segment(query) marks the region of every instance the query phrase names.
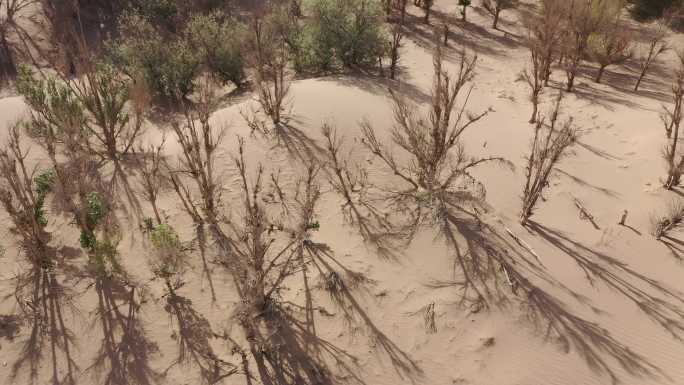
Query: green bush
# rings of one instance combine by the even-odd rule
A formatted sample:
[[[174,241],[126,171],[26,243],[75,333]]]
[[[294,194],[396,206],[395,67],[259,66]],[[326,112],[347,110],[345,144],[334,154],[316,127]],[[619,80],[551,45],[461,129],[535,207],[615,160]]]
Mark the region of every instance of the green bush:
[[[178,237],[172,227],[166,224],[159,224],[151,231],[150,235],[150,239],[153,245],[157,249],[180,249],[181,245]]]
[[[306,4],[306,8],[310,16],[307,20],[299,40],[298,56],[295,60],[303,67],[320,70],[329,70],[337,66],[352,67],[359,67],[376,65],[378,58],[386,53],[388,39],[383,28],[383,12],[381,3],[377,0],[309,0]]]
[[[114,45],[111,50],[115,62],[122,66],[127,74],[132,77],[136,74],[141,74],[154,92],[160,97],[171,99],[188,95],[193,89],[193,81],[198,71],[200,63],[200,57],[192,49],[187,41],[175,36],[164,36],[147,20],[138,14],[133,13],[123,16],[120,25],[121,38]]]
[[[51,191],[56,175],[55,169],[50,169],[44,171],[35,177],[34,178],[34,182],[36,194],[35,213],[35,217],[38,223],[42,226],[47,226],[47,218],[45,217],[44,204],[47,193]]]
[[[245,28],[236,21],[225,17],[220,13],[213,13],[209,15],[195,15],[188,24],[186,33],[190,45],[197,54],[202,57],[202,60],[210,71],[225,83],[230,81],[239,87],[245,78],[244,67],[244,58],[241,48],[241,44],[245,37]]]
[[[638,20],[651,20],[663,16],[664,11],[671,7],[684,5],[684,1],[680,0],[630,0],[631,6],[630,10],[633,16]]]

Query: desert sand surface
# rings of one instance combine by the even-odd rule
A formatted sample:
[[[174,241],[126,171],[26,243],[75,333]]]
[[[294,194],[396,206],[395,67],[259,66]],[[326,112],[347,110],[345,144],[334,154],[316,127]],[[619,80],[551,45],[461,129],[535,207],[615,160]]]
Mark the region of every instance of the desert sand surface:
[[[434,228],[422,227],[411,244],[391,259],[380,257],[343,218],[340,198],[325,182],[315,216],[321,227],[310,240],[325,245],[346,267],[367,277],[365,285],[354,292],[359,323],[349,326],[324,290],[313,291],[318,308],[307,328],[336,352],[325,357],[334,379],[374,385],[421,384],[474,385],[684,384],[684,346],[673,322],[684,322],[675,312],[672,324],[659,325],[642,297],[651,295],[678,309],[684,309],[684,238],[676,230],[665,243],[650,234],[651,218],[684,193],[679,186],[670,192],[661,187],[665,174],[661,151],[666,142],[659,116],[662,104],[670,104],[670,77],[676,54],[665,52],[638,92],[631,91],[636,75],[629,65],[609,67],[602,84],[593,83],[594,68],[586,62],[574,92],[565,95],[561,114],[572,117],[581,134],[571,156],[563,160],[528,228],[518,223],[526,157],[532,135],[528,86],[518,78],[530,55],[522,42],[524,31],[516,12],[503,12],[500,30],[490,29],[491,18],[476,3],[464,28],[453,27],[449,48],[444,48],[446,68],[454,71],[461,42],[479,55],[468,111],[491,111],[465,133],[465,149],[472,155],[505,157],[515,168],[485,165],[472,172],[487,190],[488,218],[505,234],[506,227],[536,252],[538,269],[555,281],[538,278],[538,285],[561,300],[572,313],[598,326],[621,347],[595,348],[598,337],[590,332],[578,337],[588,345],[570,343],[530,320],[517,299],[481,310],[459,304],[458,289],[434,284],[454,279],[454,255]],[[291,186],[306,167],[302,153],[325,145],[320,126],[330,123],[343,138],[346,161],[366,166],[378,178],[391,178],[380,171],[378,160],[361,145],[360,121],[365,118],[375,127],[380,140],[389,143],[389,130],[393,122],[389,87],[423,109],[429,104],[432,79],[432,42],[427,25],[414,24],[401,49],[401,70],[396,81],[362,75],[343,75],[293,80],[290,93],[292,124],[302,135],[280,141],[251,133],[240,113],[256,103],[249,94],[228,99],[210,118],[215,125],[225,125],[227,131],[217,166],[223,188],[222,203],[229,206],[241,200],[233,157],[237,149],[237,135],[245,139],[246,159],[252,170],[261,162],[269,172],[280,172],[280,181]],[[147,340],[154,344],[144,369],[159,374],[157,384],[192,385],[200,383],[198,370],[190,364],[169,367],[178,354],[176,327],[165,310],[164,285],[153,277],[148,261],[150,245],[139,229],[140,220],[122,211],[118,216],[128,232],[118,246],[122,264],[131,277],[146,288],[139,315]],[[178,290],[219,334],[226,333],[240,339],[239,327],[229,319],[239,298],[226,270],[216,261],[215,245],[210,242],[204,263],[196,251],[191,252],[184,286]],[[99,299],[86,280],[64,282],[76,292],[77,311],[64,310],[65,321],[75,337],[71,356],[78,369],[75,376],[77,384],[100,384],[95,371],[89,369],[104,337],[94,314]],[[0,241],[5,250],[0,271],[0,315],[17,311],[12,277],[23,268],[13,235],[2,225]],[[23,327],[12,340],[0,339],[0,383],[21,385],[31,383],[26,372],[11,380],[10,373],[31,330]],[[79,250],[77,232],[66,215],[51,216],[47,228],[53,235],[52,243],[74,249],[69,263],[82,264],[86,258]],[[194,239],[193,225],[170,190],[160,198],[160,210],[185,242]],[[28,113],[21,96],[6,95],[0,99],[0,141],[6,141],[8,126]],[[156,144],[167,135],[166,155],[173,159],[181,152],[168,125],[149,122],[143,140]],[[282,300],[304,306],[307,291],[298,275],[290,276]],[[457,1],[437,0],[432,17],[433,25],[448,20],[456,25]],[[542,97],[541,112],[549,110],[558,87],[562,87],[563,73],[557,69]],[[36,384],[50,384],[52,367],[48,350],[39,368]],[[211,342],[217,355],[235,361],[226,343],[218,338]],[[47,158],[38,145],[31,145],[30,163],[47,165]],[[423,314],[429,304],[434,304],[435,331],[425,329]],[[580,217],[575,199],[592,213],[595,225]],[[244,375],[232,375],[219,382],[230,385],[247,383]],[[597,266],[603,275],[588,273],[580,263]],[[681,34],[671,35],[672,45],[684,46]],[[628,210],[627,227],[617,224],[624,210]],[[420,10],[410,6],[410,17],[420,17]],[[261,384],[256,374],[251,383]],[[297,342],[306,348],[308,340]]]

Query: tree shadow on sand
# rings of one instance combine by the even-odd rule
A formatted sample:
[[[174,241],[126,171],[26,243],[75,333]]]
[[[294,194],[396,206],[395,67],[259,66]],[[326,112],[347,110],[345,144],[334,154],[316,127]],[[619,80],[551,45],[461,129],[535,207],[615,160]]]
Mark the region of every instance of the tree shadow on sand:
[[[23,343],[22,349],[11,370],[10,379],[14,381],[20,372],[27,366],[31,383],[35,383],[38,378],[39,370],[48,351],[51,368],[51,385],[73,385],[79,368],[72,356],[75,346],[76,336],[68,326],[67,313],[73,316],[79,314],[74,302],[75,293],[64,283],[65,277],[57,267],[47,261],[56,261],[57,253],[53,248],[48,248],[42,256],[25,272],[21,273],[14,278],[15,284],[15,290],[13,294],[19,306],[21,319],[28,324],[29,336]],[[46,263],[41,265],[38,260],[42,260]]]
[[[684,296],[679,292],[667,287],[659,281],[650,278],[631,268],[627,264],[599,251],[590,248],[569,238],[561,232],[534,222],[530,222],[529,229],[573,259],[582,270],[587,281],[594,286],[600,282],[632,302],[650,319],[659,325],[676,339],[681,341],[684,334],[684,310],[679,306],[684,305]]]
[[[316,286],[321,286],[329,295],[348,327],[361,326],[377,353],[388,358],[396,373],[401,377],[415,383],[422,377],[422,371],[410,357],[376,326],[353,294],[369,282],[362,274],[347,269],[334,256],[329,248],[323,244],[308,242],[303,250],[309,263],[301,271],[306,293],[304,306],[288,302],[273,302],[269,311],[262,315],[262,326],[250,328],[251,333],[247,337],[262,383],[266,385],[287,385],[291,384],[328,385],[343,383],[362,385],[367,384],[360,372],[358,357],[317,335],[316,312],[326,317],[337,317],[323,308],[315,306],[312,294]],[[317,274],[319,278],[320,285],[313,284],[312,279]]]
[[[178,348],[178,355],[164,372],[168,372],[173,366],[191,364],[199,369],[203,384],[215,384],[230,376],[239,373],[239,366],[218,357],[211,346],[210,340],[220,336],[214,333],[208,320],[201,314],[195,310],[191,300],[178,294],[177,291],[183,283],[173,284],[167,280],[166,303],[164,307],[178,329],[174,333],[174,338],[177,342]],[[244,354],[235,344],[230,341],[233,346],[232,354],[240,353],[244,361]]]
[[[92,364],[87,370],[94,372],[96,378],[100,379],[106,385],[125,385],[129,384],[146,385],[157,383],[161,376],[149,366],[149,357],[158,350],[157,345],[148,340],[140,319],[140,301],[136,301],[136,293],[141,292],[136,287],[112,276],[104,276],[100,275],[94,279],[93,285],[97,296],[97,307],[94,313],[93,328],[98,322],[102,332],[102,340]]]
[[[506,308],[513,304],[520,307],[526,320],[548,340],[558,343],[566,352],[575,350],[593,371],[608,376],[614,384],[621,381],[613,366],[616,362],[623,370],[634,376],[666,378],[665,373],[645,357],[637,353],[614,337],[610,332],[597,323],[582,317],[570,309],[567,304],[544,287],[549,286],[560,289],[584,306],[588,306],[593,313],[602,314],[601,310],[591,305],[589,299],[575,292],[551,276],[540,264],[539,256],[516,235],[511,233],[507,236],[497,229],[502,226],[494,221],[485,221],[480,218],[449,215],[447,219],[449,226],[442,230],[447,239],[453,236],[454,244],[465,244],[466,256],[461,278],[450,281],[435,281],[432,286],[437,288],[456,287],[461,291],[462,303],[466,302],[467,288],[471,289],[470,301],[479,301],[486,307],[493,305]],[[660,307],[660,303],[652,297],[644,308]],[[597,273],[605,275],[605,271],[598,273],[601,269],[592,267]]]

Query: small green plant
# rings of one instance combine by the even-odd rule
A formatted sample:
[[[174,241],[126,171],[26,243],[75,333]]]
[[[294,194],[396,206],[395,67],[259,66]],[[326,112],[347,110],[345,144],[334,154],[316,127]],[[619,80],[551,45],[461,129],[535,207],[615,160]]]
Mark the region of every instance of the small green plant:
[[[47,195],[51,190],[56,176],[56,173],[54,169],[50,169],[44,171],[35,177],[34,178],[34,182],[36,194],[35,217],[38,223],[42,226],[47,226],[47,218],[45,217],[44,202]]]
[[[143,229],[144,231],[149,232],[153,230],[154,228],[153,219],[150,217],[145,217],[143,220],[143,224],[144,228]]]
[[[91,231],[82,231],[80,235],[79,241],[80,245],[83,249],[90,250],[91,250],[95,247],[96,243],[96,239],[95,234]]]
[[[109,277],[115,274],[119,274],[123,271],[117,260],[118,253],[117,250],[117,244],[110,241],[102,241],[102,242],[95,240],[92,249],[92,253],[90,259],[91,268],[93,268],[96,274],[101,277]]]
[[[316,231],[320,230],[320,225],[319,221],[316,221],[307,225],[307,230],[312,230]]]
[[[179,238],[175,232],[172,227],[166,224],[160,224],[153,229],[150,234],[150,239],[153,245],[157,249],[180,249],[181,246]]]
[[[152,263],[152,270],[155,275],[168,281],[172,277],[182,273],[184,261],[181,241],[172,227],[167,224],[159,224],[150,232],[150,239],[156,252],[155,260]]]
[[[99,223],[105,213],[105,207],[99,192],[89,192],[86,197],[86,222],[87,230],[83,230],[80,235],[80,244],[82,248],[89,250],[94,251],[97,245],[97,238],[93,230]]]

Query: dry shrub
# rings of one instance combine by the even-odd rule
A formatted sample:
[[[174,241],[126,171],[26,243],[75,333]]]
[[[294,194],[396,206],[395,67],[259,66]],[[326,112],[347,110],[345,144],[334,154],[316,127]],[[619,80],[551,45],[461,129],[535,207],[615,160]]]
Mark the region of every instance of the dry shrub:
[[[660,215],[651,217],[651,234],[655,236],[657,240],[664,236],[667,236],[668,232],[674,230],[677,226],[681,224],[684,219],[684,201],[680,200],[672,200],[667,206],[664,213]]]
[[[670,47],[667,41],[668,33],[668,29],[667,22],[661,19],[647,32],[649,36],[648,43],[645,50],[643,48],[637,51],[636,59],[639,65],[640,70],[639,75],[634,87],[634,92],[638,91],[640,84],[645,77],[651,66],[658,58],[663,53],[670,49]]]
[[[526,180],[522,198],[522,210],[520,222],[524,225],[533,213],[535,207],[543,192],[549,185],[549,180],[558,164],[568,153],[569,148],[576,142],[577,129],[573,124],[573,119],[569,118],[563,122],[558,122],[562,97],[562,93],[558,94],[548,125],[544,117],[538,118],[534,130],[534,137],[531,144],[530,154],[527,158],[526,175]]]
[[[663,150],[663,157],[667,165],[667,177],[664,186],[667,189],[671,189],[679,184],[681,176],[684,171],[684,156],[678,152],[678,144],[680,127],[684,114],[683,108],[684,98],[684,54],[680,54],[680,61],[679,66],[675,71],[672,86],[672,93],[673,105],[672,109],[663,106],[664,111],[660,116],[664,126],[668,139],[672,139]],[[679,161],[675,158],[680,155]]]

